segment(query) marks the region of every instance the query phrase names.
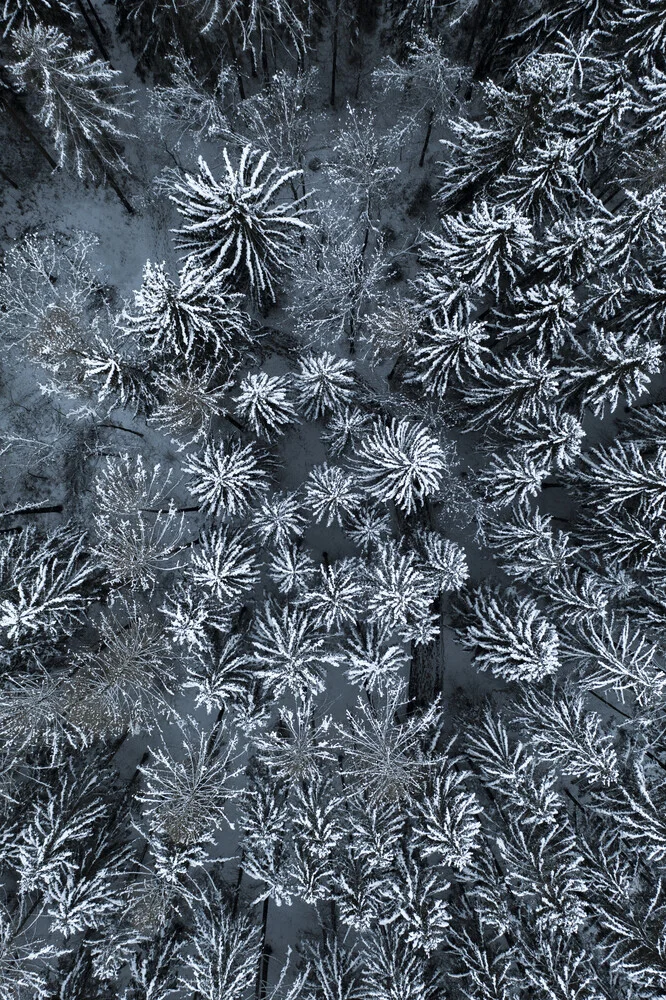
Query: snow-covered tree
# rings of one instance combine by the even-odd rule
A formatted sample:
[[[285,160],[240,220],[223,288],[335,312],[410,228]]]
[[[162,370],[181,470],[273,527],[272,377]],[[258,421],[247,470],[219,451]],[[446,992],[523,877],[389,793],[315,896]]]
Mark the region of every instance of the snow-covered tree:
[[[299,236],[310,228],[302,217],[305,210],[304,198],[289,202],[279,200],[280,191],[301,173],[297,170],[284,172],[277,167],[265,169],[269,155],[246,146],[235,169],[227,152],[224,148],[225,175],[220,181],[216,180],[206,162],[200,157],[198,174],[173,175],[170,180],[170,197],[185,222],[177,232],[177,245],[184,253],[187,268],[197,267],[206,281],[223,278],[242,290],[248,289],[259,301],[274,301],[279,287],[292,267],[291,261],[299,248]]]
[[[268,490],[269,479],[262,453],[251,444],[245,445],[234,439],[226,439],[216,444],[209,442],[201,455],[191,454],[183,465],[183,470],[190,478],[190,491],[205,508],[216,516],[231,518],[245,515],[252,503]]]
[[[250,96],[242,102],[239,111],[242,121],[241,130],[264,150],[268,150],[275,161],[295,169],[302,170],[317,115],[308,107],[316,90],[318,72],[315,66],[304,71],[300,70],[294,75],[280,69],[270,78],[270,87]]]
[[[310,472],[304,486],[305,505],[315,521],[325,523],[328,528],[333,522],[342,525],[343,518],[352,517],[358,510],[361,504],[362,497],[351,476],[338,466],[330,466],[326,463],[321,466],[315,466]]]
[[[390,687],[400,686],[404,679],[403,675],[408,659],[404,646],[392,641],[392,631],[388,627],[371,623],[358,622],[350,632],[345,649],[347,664],[346,676],[350,683],[358,685],[372,694],[377,690],[381,695]]]
[[[614,784],[619,779],[619,762],[612,735],[605,732],[600,715],[586,708],[584,693],[567,683],[542,691],[532,688],[524,688],[519,705],[519,721],[531,735],[531,740],[540,757],[549,764],[556,764],[576,782],[598,782],[606,786]]]
[[[140,767],[144,785],[138,796],[149,824],[154,831],[177,844],[189,845],[208,840],[212,834],[226,819],[224,811],[230,796],[229,782],[232,775],[236,745],[233,737],[229,739],[223,728],[216,727],[210,734],[192,724],[189,728],[182,724],[182,752],[164,747],[151,750],[152,761]]]
[[[593,333],[589,349],[581,351],[580,360],[576,359],[570,367],[564,389],[578,404],[581,411],[588,405],[596,416],[602,415],[607,403],[611,412],[616,409],[621,395],[630,406],[640,394],[646,391],[652,376],[658,373],[661,367],[661,346],[655,341],[646,340],[632,333],[621,337],[613,332],[596,329]]]
[[[316,779],[325,765],[334,759],[334,742],[330,735],[331,720],[329,716],[320,716],[312,699],[298,699],[293,710],[281,706],[275,728],[270,731],[257,734],[253,740],[253,748],[262,765],[279,779],[295,785],[305,779]]]
[[[381,133],[376,130],[372,112],[362,113],[347,105],[348,124],[337,136],[333,147],[335,158],[328,168],[334,183],[345,191],[352,202],[359,209],[360,216],[366,225],[370,225],[381,217],[381,206],[401,168],[391,164],[396,144],[395,138],[390,131]]]
[[[383,290],[390,262],[384,249],[384,239],[381,231],[371,242],[369,224],[360,225],[336,214],[328,202],[317,232],[312,233],[303,248],[302,265],[294,275],[295,302],[290,308],[296,318],[298,331],[307,345],[336,345],[342,337],[348,341],[350,354],[355,353],[358,336],[367,339],[366,323],[371,322],[368,318],[369,310],[384,299]]]
[[[188,575],[196,585],[210,591],[227,610],[239,607],[244,596],[253,589],[259,578],[259,565],[255,549],[246,532],[233,530],[228,524],[202,534],[201,545],[192,554],[191,564],[188,568]]]
[[[341,631],[344,626],[353,625],[359,616],[359,609],[363,607],[364,581],[356,560],[347,557],[330,565],[321,567],[319,579],[303,596],[303,602],[313,614],[318,624],[324,626],[327,631]]]
[[[408,106],[405,125],[409,131],[416,116],[423,115],[425,119],[425,134],[418,165],[423,167],[434,125],[442,125],[454,99],[455,88],[463,81],[460,68],[454,66],[443,53],[441,40],[424,31],[406,45],[406,57],[402,63],[389,56],[373,75],[390,98],[395,90],[402,90]],[[430,21],[437,5],[427,0],[421,6],[431,8]],[[403,22],[410,17],[405,9],[399,17]],[[420,5],[417,0],[410,7]]]
[[[249,317],[240,309],[241,296],[225,290],[221,280],[206,282],[201,271],[193,267],[182,271],[177,285],[167,274],[165,264],[154,264],[149,260],[144,267],[142,287],[135,293],[133,310],[127,317],[129,328],[144,340],[149,350],[158,354],[173,352],[187,356],[211,344],[217,353],[229,353],[247,338]]]
[[[204,1000],[220,1000],[223,996],[233,1000],[245,1000],[254,988],[261,951],[261,941],[260,928],[244,914],[233,912],[219,889],[213,885],[194,908],[194,922],[192,938],[193,953],[179,982],[180,989],[194,992]]]
[[[467,401],[477,411],[469,422],[470,429],[478,430],[491,425],[512,428],[517,420],[527,419],[535,420],[541,418],[556,399],[560,390],[559,371],[543,354],[532,352],[524,357],[512,356],[485,361],[475,374],[467,394]]]
[[[439,726],[441,722],[440,709],[434,706],[421,715],[408,716],[404,721],[398,721],[399,710],[404,700],[404,688],[398,687],[387,693],[376,708],[359,697],[353,713],[348,710],[345,723],[340,731],[345,756],[344,772],[354,794],[361,796],[365,793],[377,799],[407,799],[416,792],[429,770],[437,765],[438,754],[433,751]]]
[[[128,584],[132,589],[152,592],[161,573],[168,570],[173,570],[183,565],[183,547],[186,533],[184,517],[171,502],[162,510],[144,512],[140,510],[127,517],[103,513],[95,515],[95,553],[113,581]]]
[[[359,483],[372,499],[386,503],[393,502],[408,515],[429,497],[437,493],[447,468],[447,456],[437,438],[425,426],[403,419],[393,420],[389,423],[376,422],[368,433],[361,438],[354,455],[354,470]]]
[[[255,434],[270,441],[275,436],[284,434],[287,427],[299,420],[289,390],[289,380],[280,376],[269,376],[264,371],[257,374],[250,373],[240,383],[239,388],[240,392],[235,402],[235,409],[238,416],[247,422]]]
[[[263,546],[272,545],[281,546],[287,542],[293,537],[301,537],[305,524],[301,511],[301,504],[296,494],[284,492],[275,492],[263,498],[254,509],[251,521],[251,527]]]
[[[364,937],[361,953],[363,986],[366,996],[370,995],[379,1000],[416,1000],[436,997],[439,985],[437,973],[428,967],[428,963],[420,952],[408,943],[401,928],[379,926]]]
[[[11,32],[24,27],[33,27],[38,24],[58,23],[70,26],[78,15],[68,0],[5,0],[0,10],[0,22],[3,27],[3,38]]]
[[[127,106],[130,94],[125,86],[116,81],[120,71],[112,69],[109,64],[94,58],[92,51],[73,50],[71,40],[57,28],[36,24],[33,28],[23,27],[14,33],[12,40],[20,59],[10,67],[20,87],[33,95],[38,103],[37,117],[53,138],[61,167],[71,166],[80,177],[108,180],[115,185],[111,172],[128,169],[122,153],[122,141],[128,137],[127,127],[132,115]]]
[[[535,243],[533,231],[528,218],[512,206],[500,210],[484,201],[474,205],[470,216],[445,216],[442,220],[445,235],[430,234],[428,254],[440,257],[457,281],[466,282],[498,297],[504,282],[515,282],[524,272],[533,255]]]
[[[506,680],[539,680],[556,672],[560,664],[560,646],[557,631],[544,615],[534,600],[508,591],[501,592],[485,586],[474,591],[469,600],[470,621],[463,633],[464,646],[473,650],[474,662],[478,669],[490,671]]]
[[[224,400],[225,394],[234,384],[233,379],[222,377],[217,365],[208,363],[200,366],[188,363],[186,367],[158,371],[153,379],[158,399],[151,408],[148,419],[151,424],[167,432],[180,450],[192,443],[207,439],[210,435],[213,422],[227,415],[227,407]]]
[[[342,657],[328,642],[325,632],[317,626],[313,615],[301,608],[287,605],[281,608],[267,602],[255,621],[253,636],[253,657],[258,678],[267,683],[277,696],[288,690],[301,699],[320,692],[325,688],[325,672],[327,667],[336,668]]]
[[[425,793],[417,799],[412,810],[415,841],[426,854],[435,853],[441,857],[444,863],[458,872],[464,871],[479,847],[481,805],[476,795],[465,786],[471,773],[464,770],[460,759],[449,760],[430,777]]]
[[[379,544],[375,558],[368,568],[368,584],[367,603],[369,619],[390,631],[397,630],[405,640],[417,643],[432,641],[436,634],[436,617],[432,610],[432,604],[439,587],[439,580],[429,575],[427,566],[419,563],[413,551],[401,552],[394,540]]]
[[[45,634],[53,637],[71,630],[92,598],[90,583],[97,564],[86,555],[85,536],[79,536],[71,530],[61,530],[42,536],[33,528],[25,528],[18,532],[4,535],[0,547],[0,630],[8,640],[20,640],[32,634]]]
[[[414,351],[413,356],[416,366],[415,378],[425,387],[426,391],[438,396],[444,396],[452,374],[459,382],[465,373],[478,371],[481,365],[481,353],[490,350],[485,343],[489,336],[483,323],[475,322],[467,323],[462,321],[458,315],[454,315],[450,321],[445,315],[442,324],[433,315],[427,328],[422,331],[419,344]]]
[[[229,92],[234,76],[231,66],[223,65],[213,83],[209,76],[204,84],[195,69],[195,61],[189,61],[181,53],[172,57],[170,81],[156,86],[150,90],[150,123],[155,125],[161,136],[179,149],[185,139],[191,140],[197,147],[204,141],[226,136],[229,131]]]
[[[276,585],[281,594],[301,597],[306,594],[316,575],[316,565],[308,550],[298,540],[290,544],[280,543],[270,560],[267,567],[269,576]]]
[[[295,379],[299,405],[307,419],[315,420],[325,414],[334,414],[352,401],[354,386],[354,363],[344,358],[337,358],[328,351],[320,355],[306,356],[299,361],[299,369]]]
[[[81,731],[94,734],[107,726],[110,732],[129,730],[137,732],[144,726],[149,729],[156,718],[172,714],[168,703],[173,696],[177,672],[174,668],[166,635],[163,627],[134,603],[117,602],[119,606],[102,617],[98,627],[99,649],[83,649],[75,658],[77,669],[69,693],[68,719]]]

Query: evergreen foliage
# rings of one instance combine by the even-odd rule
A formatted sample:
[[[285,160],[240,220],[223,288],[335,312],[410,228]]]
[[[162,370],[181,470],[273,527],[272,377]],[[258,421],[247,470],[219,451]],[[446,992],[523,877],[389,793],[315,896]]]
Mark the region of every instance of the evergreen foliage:
[[[0,0],[0,107],[3,136],[0,251],[0,984],[10,1000],[540,1000],[655,1000],[665,995],[666,406],[663,399],[666,280],[664,4],[662,0],[360,3],[355,0],[116,0],[117,29],[97,0]],[[97,187],[111,185],[126,213]]]

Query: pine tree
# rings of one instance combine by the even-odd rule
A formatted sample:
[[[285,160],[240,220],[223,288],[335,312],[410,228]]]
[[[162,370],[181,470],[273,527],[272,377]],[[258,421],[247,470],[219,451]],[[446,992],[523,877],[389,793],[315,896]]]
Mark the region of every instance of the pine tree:
[[[468,403],[477,411],[468,423],[469,429],[476,430],[488,426],[492,420],[495,426],[510,428],[519,420],[539,420],[555,402],[560,390],[558,379],[559,371],[546,357],[536,352],[532,352],[523,358],[512,356],[487,362],[480,368],[467,394]]]
[[[236,400],[235,409],[238,416],[248,422],[250,427],[255,434],[270,441],[274,436],[284,434],[287,427],[296,422],[298,418],[288,390],[289,384],[286,378],[278,376],[268,376],[264,371],[257,374],[248,374],[239,385],[240,393]]]
[[[85,536],[78,536],[70,531],[56,531],[43,537],[33,528],[24,528],[18,533],[5,535],[0,546],[0,628],[8,640],[21,640],[32,634],[45,634],[55,638],[58,634],[70,632],[93,597],[88,584],[97,564],[85,556]]]
[[[215,445],[209,442],[201,456],[191,454],[183,465],[183,470],[190,478],[190,491],[208,511],[217,516],[232,518],[245,515],[253,502],[261,497],[269,489],[269,477],[264,465],[262,453],[252,444],[244,445],[234,439],[226,439]]]
[[[561,798],[555,789],[557,775],[551,768],[544,773],[540,772],[538,755],[519,742],[511,739],[503,718],[487,709],[467,738],[468,753],[475,766],[484,786],[501,797],[502,801],[511,809],[511,821],[514,826],[521,828],[554,829],[561,809]]]
[[[429,779],[425,793],[418,798],[410,811],[414,827],[414,841],[426,855],[435,853],[442,858],[443,863],[458,872],[464,872],[478,848],[479,842],[481,806],[476,795],[466,788],[466,780],[470,778],[470,773],[462,769],[462,761],[450,760]]]
[[[407,653],[402,646],[391,642],[392,634],[390,628],[372,623],[366,625],[359,621],[350,632],[345,648],[345,656],[349,665],[345,673],[350,683],[360,686],[371,695],[376,691],[381,695],[388,689],[402,685],[404,670],[408,661]]]
[[[554,138],[547,138],[543,146],[531,148],[528,159],[519,161],[510,172],[502,177],[498,185],[503,200],[538,223],[555,220],[585,197],[585,193],[579,182],[580,170],[576,145],[573,139],[564,139],[559,135]]]
[[[405,513],[410,513],[438,490],[447,467],[446,455],[437,438],[424,426],[404,419],[399,421],[393,419],[389,424],[376,422],[369,432],[361,439],[354,456],[354,471],[359,483],[372,499],[386,503],[393,502]]]
[[[446,261],[446,267],[459,282],[467,282],[483,291],[492,291],[495,297],[499,296],[501,284],[507,281],[514,282],[524,273],[526,264],[531,260],[534,248],[534,235],[528,218],[512,207],[497,209],[486,201],[474,204],[470,217],[448,216],[443,217],[444,236],[430,235],[429,253],[440,257]]]
[[[68,0],[4,0],[0,13],[0,21],[3,25],[3,37],[7,37],[12,31],[19,30],[24,27],[33,27],[39,24],[64,23],[69,27],[77,16]]]
[[[512,337],[526,337],[535,340],[540,350],[551,351],[559,351],[572,335],[578,316],[578,307],[571,287],[554,282],[527,289],[524,294],[517,292],[512,311],[506,318],[507,333],[510,329]]]
[[[302,599],[308,592],[316,576],[316,566],[314,560],[307,549],[303,546],[299,540],[289,545],[282,543],[278,545],[277,549],[268,563],[268,573],[271,579],[276,585],[281,594]]]
[[[577,549],[570,543],[570,536],[560,531],[555,535],[551,518],[523,505],[509,509],[508,520],[491,524],[489,528],[489,538],[498,552],[501,567],[511,576],[519,580],[528,580],[533,577],[548,579],[561,575],[571,564]]]
[[[305,505],[316,522],[325,522],[327,527],[334,523],[341,525],[343,518],[353,517],[361,505],[361,496],[352,477],[338,466],[330,466],[326,464],[314,467],[310,472],[304,485]]]
[[[544,616],[533,599],[509,592],[501,593],[484,585],[469,598],[470,622],[463,634],[463,644],[474,651],[474,662],[478,669],[490,671],[506,680],[540,680],[557,671],[560,663],[559,640],[556,629]]]
[[[235,531],[226,525],[220,528],[214,528],[202,535],[200,547],[192,555],[191,563],[188,569],[188,575],[195,585],[209,590],[227,611],[239,608],[245,595],[252,590],[260,575],[256,551],[247,535],[244,531]]]
[[[439,985],[437,974],[427,967],[425,960],[417,950],[410,946],[397,928],[384,928],[380,926],[364,937],[361,953],[363,984],[366,996],[372,995],[379,1000],[432,1000],[436,996]]]
[[[598,513],[603,514],[625,508],[637,511],[641,517],[650,521],[662,517],[666,503],[666,451],[658,447],[653,455],[644,455],[637,443],[631,442],[617,442],[606,448],[595,448],[581,457],[580,465],[575,474],[576,479],[598,503]]]
[[[430,394],[443,397],[453,374],[460,382],[467,371],[477,372],[482,365],[481,353],[490,349],[484,343],[489,337],[484,324],[476,322],[464,323],[457,314],[449,320],[445,315],[441,323],[433,316],[429,319],[428,327],[421,332],[420,343],[413,355],[416,366],[414,378],[420,382]]]
[[[578,403],[581,411],[588,405],[596,416],[603,415],[606,403],[611,411],[616,410],[621,394],[625,397],[627,404],[631,405],[639,395],[646,391],[652,376],[661,369],[661,349],[657,342],[643,339],[632,333],[622,337],[612,332],[594,329],[589,350],[583,352],[579,363],[571,365],[564,389]]]
[[[319,580],[303,595],[303,602],[313,614],[316,622],[328,631],[341,631],[345,625],[353,625],[359,616],[359,608],[363,607],[364,583],[363,578],[356,560],[347,557],[328,566],[321,566]]]
[[[135,604],[120,600],[115,611],[102,616],[98,626],[99,648],[84,649],[75,656],[76,671],[69,693],[68,718],[79,730],[91,736],[96,735],[100,722],[103,730],[105,721],[110,732],[139,731],[161,716],[172,714],[169,703],[174,694],[174,685],[177,675],[170,653],[170,646],[162,626]]]
[[[439,580],[430,576],[426,564],[419,564],[414,551],[401,552],[394,540],[379,544],[375,558],[368,569],[368,583],[367,604],[369,620],[392,632],[396,629],[403,639],[418,644],[422,642],[428,643],[435,637],[437,620],[432,610],[432,602],[439,588]]]
[[[299,370],[296,376],[296,385],[299,403],[306,419],[315,420],[325,414],[335,414],[345,405],[350,404],[353,398],[354,380],[353,376],[354,366],[352,362],[346,359],[336,357],[328,352],[303,358],[299,362]]]
[[[614,785],[619,777],[619,762],[612,736],[605,732],[600,715],[586,709],[584,694],[571,685],[566,684],[561,687],[552,686],[550,690],[543,691],[527,688],[521,694],[519,722],[531,735],[531,740],[540,758],[550,764],[556,764],[578,782],[598,782],[605,786]]]
[[[334,759],[334,742],[330,737],[331,718],[319,714],[312,699],[297,699],[294,709],[280,707],[275,729],[257,734],[253,740],[253,748],[261,764],[279,780],[296,786],[306,779],[314,780],[322,773],[322,769]]]
[[[252,675],[247,650],[242,636],[232,635],[217,643],[196,650],[185,666],[187,671],[184,687],[195,690],[195,706],[205,705],[207,712],[233,709],[236,704],[244,699],[252,680]]]
[[[157,400],[151,408],[148,418],[149,423],[169,433],[172,440],[180,450],[195,442],[204,441],[210,437],[213,421],[227,415],[227,407],[224,400],[225,394],[233,385],[233,380],[221,378],[218,366],[210,363],[199,366],[188,363],[186,367],[175,370],[158,371],[155,375],[154,382],[157,393]]]
[[[255,983],[257,966],[261,952],[260,929],[244,914],[233,914],[221,892],[212,885],[208,892],[194,910],[194,921],[192,939],[193,953],[186,969],[186,974],[180,977],[179,988],[194,992],[205,1000],[218,1000],[223,996],[233,1000],[246,1000]]]
[[[398,721],[398,713],[404,698],[404,689],[400,687],[389,691],[376,708],[359,697],[353,713],[347,709],[346,724],[340,729],[345,757],[344,773],[350,785],[350,792],[362,797],[365,792],[376,800],[407,800],[416,793],[424,778],[438,762],[438,754],[433,752],[441,719],[439,707],[433,706],[420,716],[412,715],[404,721]]]
[[[178,286],[166,273],[165,264],[154,264],[148,260],[144,268],[142,288],[135,293],[134,310],[127,318],[130,329],[144,339],[149,350],[158,354],[174,352],[189,357],[195,349],[199,352],[211,343],[217,353],[231,353],[233,348],[248,337],[248,317],[240,308],[241,296],[227,292],[220,281],[207,283],[201,272],[194,268],[185,269],[179,277]]]
[[[224,810],[230,796],[229,783],[231,778],[236,746],[234,738],[229,739],[223,728],[217,727],[210,733],[183,723],[181,727],[182,735],[182,755],[165,747],[151,750],[152,763],[140,766],[144,786],[138,797],[152,830],[177,844],[190,845],[204,842],[210,839],[212,832],[226,820]]]
[[[183,251],[188,268],[197,267],[206,281],[223,278],[242,290],[248,289],[259,301],[274,301],[279,285],[291,268],[290,262],[298,248],[298,236],[309,228],[302,216],[305,210],[303,197],[292,203],[276,200],[281,190],[299,175],[299,171],[281,172],[276,166],[265,172],[268,155],[247,146],[243,148],[237,169],[233,167],[226,148],[223,152],[227,175],[220,182],[214,178],[206,162],[200,157],[198,176],[186,173],[183,179],[175,175],[171,178],[170,197],[184,220],[184,226],[177,231],[177,245]]]
[[[288,689],[298,697],[303,698],[323,692],[325,685],[324,679],[326,667],[336,668],[342,658],[327,642],[325,633],[315,625],[314,616],[304,610],[286,604],[282,609],[267,602],[255,620],[253,638],[253,657],[258,677],[267,683],[278,697]]]
[[[303,533],[305,522],[301,513],[301,504],[296,494],[287,492],[275,492],[266,497],[262,498],[254,510],[250,524],[253,531],[263,546],[273,545],[279,547],[290,541],[293,537],[300,538]]]

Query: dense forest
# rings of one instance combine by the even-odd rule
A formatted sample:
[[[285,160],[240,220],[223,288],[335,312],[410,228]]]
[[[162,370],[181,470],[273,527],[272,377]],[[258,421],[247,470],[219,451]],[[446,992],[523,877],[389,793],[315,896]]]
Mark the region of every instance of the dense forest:
[[[666,290],[666,0],[0,0],[0,990],[4,1000],[658,1000],[666,997]]]

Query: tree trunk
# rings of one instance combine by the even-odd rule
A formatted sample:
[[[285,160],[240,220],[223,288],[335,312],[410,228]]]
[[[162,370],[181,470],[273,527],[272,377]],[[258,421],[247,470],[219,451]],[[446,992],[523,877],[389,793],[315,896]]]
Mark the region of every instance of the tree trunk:
[[[112,68],[109,54],[89,14],[84,5],[83,0],[75,0],[75,3],[86,23],[93,39],[102,57]]]
[[[266,995],[266,990],[268,974],[268,965],[270,956],[272,949],[266,943],[266,938],[269,903],[269,897],[266,897],[263,904],[261,937],[262,943],[256,987],[256,1000],[262,1000]]]
[[[117,196],[123,206],[129,215],[135,215],[135,210],[127,198],[122,191],[111,171],[105,163],[100,155],[91,143],[88,143],[88,147],[94,160],[96,161],[102,172],[103,176]]]
[[[433,703],[441,687],[440,674],[440,661],[442,653],[441,641],[439,637],[428,645],[420,645],[414,648],[410,662],[408,693],[408,698],[411,706],[416,707],[429,705]]]
[[[4,170],[5,169],[0,168],[0,174],[7,184],[8,183],[11,187],[19,191],[19,187],[13,180]]]
[[[16,125],[30,141],[54,170],[59,166],[37,137],[14,108],[10,104],[5,97],[0,96],[0,102]]]
[[[98,13],[91,0],[87,0],[87,5],[98,26],[101,33],[104,36],[108,34],[108,30],[105,24],[100,17]]]
[[[226,34],[233,63],[236,68],[239,93],[242,101],[246,99],[246,95],[243,78],[241,72],[241,68],[237,53],[235,44],[230,26],[227,23],[226,28]]]
[[[426,132],[424,141],[419,160],[419,167],[423,168],[428,147],[431,136],[434,118],[434,112],[431,108],[429,112]]]
[[[339,4],[340,0],[334,0],[333,28],[332,31],[332,59],[331,80],[330,105],[335,108],[336,98],[337,66],[338,56],[339,11]]]
[[[125,427],[114,423],[100,423],[98,426],[102,428],[116,429],[142,438],[145,437],[143,433],[130,428]]]

